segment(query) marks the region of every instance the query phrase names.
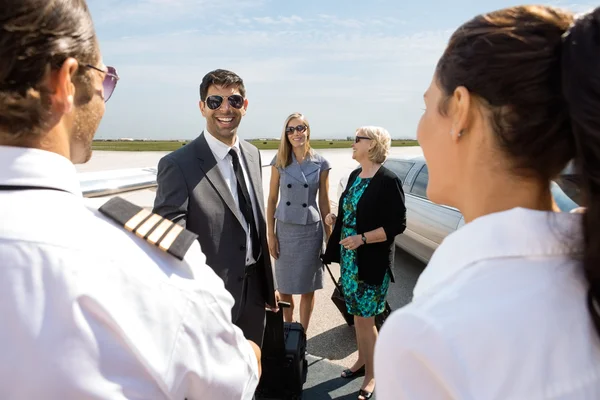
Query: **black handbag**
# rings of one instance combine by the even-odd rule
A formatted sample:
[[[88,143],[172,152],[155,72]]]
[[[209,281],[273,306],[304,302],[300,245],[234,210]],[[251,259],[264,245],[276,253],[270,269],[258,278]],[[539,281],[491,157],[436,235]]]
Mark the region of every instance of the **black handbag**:
[[[335,286],[335,288],[331,296],[331,299],[342,315],[346,322],[350,326],[354,326],[354,316],[348,313],[347,307],[345,301],[343,289],[339,281],[335,279],[330,269],[328,264],[324,263],[325,266]],[[386,300],[385,308],[383,312],[375,316],[375,324],[378,330],[379,330],[389,315],[391,314],[392,310],[388,302]]]

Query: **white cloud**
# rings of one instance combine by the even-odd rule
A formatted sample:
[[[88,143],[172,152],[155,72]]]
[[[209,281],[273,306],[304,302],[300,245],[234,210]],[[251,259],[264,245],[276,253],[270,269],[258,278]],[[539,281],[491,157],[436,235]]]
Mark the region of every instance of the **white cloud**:
[[[131,136],[136,137],[190,138],[197,134],[204,123],[197,110],[198,86],[205,73],[216,68],[231,69],[243,77],[251,106],[241,129],[242,137],[278,136],[285,116],[296,110],[306,113],[313,127],[314,137],[344,137],[352,134],[357,126],[371,124],[384,126],[396,137],[413,137],[422,107],[422,93],[428,87],[436,63],[452,31],[445,29],[435,30],[441,22],[420,21],[408,23],[397,17],[405,14],[364,16],[359,13],[328,11],[314,12],[268,0],[246,0],[223,2],[203,0],[129,0],[124,7],[122,0],[90,0],[95,21],[99,21],[102,32],[115,33],[108,28],[126,26],[119,32],[127,32],[128,36],[106,40],[100,37],[105,63],[116,65],[122,77],[115,95],[111,100],[100,132],[105,137]],[[593,4],[575,3],[571,0],[555,0],[552,4],[580,12],[593,8]],[[471,17],[470,11],[459,18],[456,9],[450,12],[457,23]],[[429,8],[425,4],[414,7]]]
[[[586,3],[573,3],[567,0],[556,0],[550,2],[550,5],[564,8],[568,9],[576,13],[584,13],[592,10],[598,7],[598,4]]]
[[[279,16],[275,18],[270,16],[264,17],[254,17],[253,20],[261,24],[272,25],[279,25],[283,24],[288,25],[292,25],[303,22],[303,20],[300,16],[293,15],[289,17]],[[244,18],[240,18],[240,20],[244,20]]]
[[[227,2],[210,0],[130,0],[126,2],[121,0],[96,0],[90,4],[95,22],[99,25],[106,24],[126,23],[131,24],[150,25],[155,22],[177,21],[180,17],[195,17],[199,19],[208,18],[218,11],[234,9],[238,12],[242,12],[247,9],[257,9],[267,4],[269,0],[228,0]]]
[[[274,81],[303,80],[303,71],[314,71],[326,74],[329,69],[343,77],[351,75],[354,69],[389,70],[396,68],[428,66],[443,52],[450,31],[428,32],[399,36],[365,36],[349,33],[336,34],[316,31],[280,31],[275,35],[265,31],[246,31],[232,32],[228,35],[216,34],[204,35],[199,31],[183,31],[164,35],[125,38],[102,43],[106,60],[121,58],[130,62],[138,57],[151,60],[150,65],[171,65],[168,69],[177,71],[178,77],[182,77],[191,69],[196,76],[197,70],[209,65],[231,65],[256,71],[252,79]]]
[[[244,124],[245,137],[278,135],[283,118],[294,110],[300,110],[310,116],[316,137],[343,137],[352,133],[357,126],[371,124],[386,126],[395,137],[412,137],[418,119],[422,93],[429,84],[435,62],[443,50],[450,32],[443,31],[423,32],[398,36],[323,29],[294,29],[284,25],[275,33],[255,28],[205,34],[203,30],[175,32],[161,35],[132,37],[102,43],[106,63],[115,61],[122,77],[118,95],[111,99],[113,110],[108,114],[101,130],[103,137],[111,137],[108,132],[126,130],[129,137],[152,136],[149,132],[159,132],[163,136],[178,138],[192,137],[203,122],[197,112],[198,86],[203,75],[210,70],[220,68],[232,69],[244,79],[251,105]],[[160,109],[150,119],[147,115],[148,109]],[[117,117],[121,113],[119,103],[127,110],[126,117]]]
[[[266,14],[260,8],[264,0],[244,1],[246,8],[255,7],[254,12],[241,13],[236,2],[236,13],[228,13],[228,8],[206,9],[201,23],[179,24],[177,30],[148,34],[142,29],[133,35],[101,41],[104,61],[117,67],[122,78],[100,130],[102,137],[135,137],[188,138],[198,133],[203,122],[197,111],[198,87],[204,73],[216,68],[231,69],[244,78],[250,102],[249,112],[244,121],[243,137],[279,135],[283,118],[295,109],[304,112],[310,117],[316,137],[350,136],[358,125],[371,124],[386,126],[395,137],[412,137],[422,102],[421,95],[429,83],[435,62],[443,50],[450,33],[446,31],[429,31],[410,33],[402,20],[389,16],[374,18],[345,18],[329,14],[300,15],[292,13]],[[123,11],[122,21],[136,17],[156,20],[157,10],[164,14],[164,19],[173,19],[183,12],[191,15],[205,5],[207,1],[175,0],[138,0]],[[117,20],[105,19],[107,24]]]
[[[336,26],[340,26],[348,28],[362,28],[367,23],[364,21],[360,21],[356,19],[348,19],[340,18],[336,16],[323,14],[319,14],[318,17],[323,23],[327,24],[331,24]]]

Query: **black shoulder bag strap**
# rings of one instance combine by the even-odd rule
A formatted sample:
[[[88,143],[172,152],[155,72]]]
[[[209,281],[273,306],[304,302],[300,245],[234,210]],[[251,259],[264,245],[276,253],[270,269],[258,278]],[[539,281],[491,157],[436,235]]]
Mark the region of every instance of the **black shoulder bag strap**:
[[[329,267],[329,264],[325,263],[324,264],[335,286],[338,290],[340,294],[343,294],[343,290],[336,279],[335,278],[331,271]]]

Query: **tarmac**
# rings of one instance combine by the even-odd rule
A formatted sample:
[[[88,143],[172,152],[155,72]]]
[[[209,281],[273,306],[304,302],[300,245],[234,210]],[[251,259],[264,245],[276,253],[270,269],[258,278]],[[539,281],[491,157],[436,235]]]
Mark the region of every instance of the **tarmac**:
[[[324,288],[316,292],[314,309],[307,334],[307,345],[309,368],[307,381],[304,387],[303,399],[310,400],[335,399],[356,399],[362,381],[361,377],[351,380],[340,378],[341,371],[353,364],[357,356],[354,328],[347,325],[342,316],[331,300],[334,284],[325,272]],[[400,249],[397,249],[393,269],[397,281],[389,286],[388,301],[394,311],[411,301],[414,284],[425,265]],[[160,158],[169,152],[130,152],[96,151],[89,163],[77,166],[78,172],[88,172],[126,168],[149,167],[156,167]],[[316,151],[327,159],[331,165],[329,188],[332,210],[337,210],[338,186],[340,179],[351,172],[358,165],[351,157],[351,149],[326,149]],[[129,193],[125,197],[141,206],[152,207],[154,195],[152,189]],[[263,166],[263,185],[265,196],[268,195],[270,172],[268,165],[275,154],[276,150],[262,150],[261,154]],[[412,157],[422,155],[420,147],[395,147],[390,150],[390,156]],[[299,320],[299,296],[295,296],[296,307],[294,312],[295,320]],[[339,265],[333,264],[331,268],[336,280],[339,276]]]

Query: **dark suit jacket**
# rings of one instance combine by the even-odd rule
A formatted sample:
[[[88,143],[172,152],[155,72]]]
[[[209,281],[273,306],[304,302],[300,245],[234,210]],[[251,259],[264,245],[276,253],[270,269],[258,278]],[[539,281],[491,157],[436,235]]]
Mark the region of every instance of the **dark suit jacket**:
[[[242,215],[221,173],[203,132],[199,137],[183,147],[163,157],[158,164],[158,187],[154,205],[154,212],[180,224],[198,235],[198,239],[208,264],[223,280],[236,302],[232,312],[234,320],[238,312],[244,277],[246,253],[246,234],[241,223]],[[260,153],[256,147],[240,139],[240,149],[256,196],[252,201],[257,201],[257,226],[262,248],[262,262],[257,271],[263,284],[260,290],[264,296],[265,303],[275,307],[273,274],[266,237],[266,226],[264,214],[264,202]]]
[[[394,242],[395,236],[404,232],[406,225],[406,211],[404,195],[401,181],[393,172],[382,166],[373,177],[357,204],[356,215],[357,233],[361,234],[382,227],[386,233],[387,241],[378,243],[364,244],[357,248],[358,279],[370,284],[381,285],[386,272],[389,271],[393,282],[393,275],[391,268],[394,258]],[[362,170],[359,168],[350,174],[347,185],[339,201],[336,223],[328,242],[326,250],[322,257],[325,263],[340,262],[340,244],[344,213],[343,208],[343,203],[348,191]]]

